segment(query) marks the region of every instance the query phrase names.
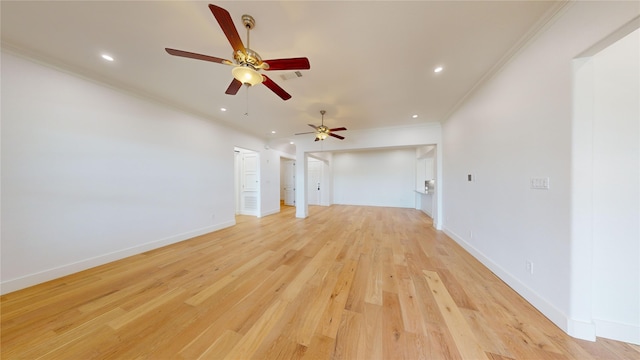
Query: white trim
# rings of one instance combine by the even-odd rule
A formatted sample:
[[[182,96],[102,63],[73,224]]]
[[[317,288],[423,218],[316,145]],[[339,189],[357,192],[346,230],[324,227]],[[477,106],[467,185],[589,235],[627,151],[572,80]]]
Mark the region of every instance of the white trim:
[[[567,328],[565,331],[567,334],[575,338],[592,341],[596,341],[596,327],[594,323],[590,322],[583,321],[567,318]]]
[[[101,265],[165,246],[179,242],[235,225],[235,219],[231,221],[194,230],[132,247],[119,250],[75,262],[17,278],[4,281],[0,285],[0,294],[4,294],[55,279]]]
[[[596,336],[640,345],[640,326],[602,320],[594,319],[595,325],[595,334]]]

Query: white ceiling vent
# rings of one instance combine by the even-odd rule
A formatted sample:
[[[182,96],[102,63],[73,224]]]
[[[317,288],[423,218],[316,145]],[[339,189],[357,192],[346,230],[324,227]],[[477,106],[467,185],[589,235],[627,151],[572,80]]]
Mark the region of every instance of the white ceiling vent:
[[[302,77],[302,73],[299,71],[289,73],[280,75],[280,77],[284,80],[290,80],[296,78]]]

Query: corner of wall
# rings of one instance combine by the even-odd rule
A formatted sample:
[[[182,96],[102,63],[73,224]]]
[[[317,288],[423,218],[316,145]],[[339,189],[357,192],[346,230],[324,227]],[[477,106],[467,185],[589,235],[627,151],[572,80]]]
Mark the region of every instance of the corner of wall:
[[[258,216],[259,218],[264,217],[275,214],[280,212],[280,208],[274,208],[276,209],[272,209],[261,212]]]
[[[568,319],[567,326],[566,330],[567,334],[575,338],[591,341],[596,341],[596,328],[594,323],[578,320],[572,319]]]

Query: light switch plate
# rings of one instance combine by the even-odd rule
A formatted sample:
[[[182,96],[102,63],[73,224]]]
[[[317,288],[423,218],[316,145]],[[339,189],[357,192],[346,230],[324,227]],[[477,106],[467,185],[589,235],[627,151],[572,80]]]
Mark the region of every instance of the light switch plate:
[[[531,178],[530,183],[530,188],[533,189],[539,189],[548,190],[549,188],[549,179],[548,177],[545,177],[541,178]]]

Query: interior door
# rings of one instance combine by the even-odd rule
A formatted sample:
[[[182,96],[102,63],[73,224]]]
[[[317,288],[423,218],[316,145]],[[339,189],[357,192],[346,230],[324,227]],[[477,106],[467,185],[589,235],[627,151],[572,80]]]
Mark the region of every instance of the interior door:
[[[284,185],[284,205],[291,206],[295,206],[295,161],[291,160],[284,161],[284,177],[283,181]]]
[[[240,213],[247,215],[258,215],[258,196],[259,192],[258,171],[258,157],[257,153],[249,152],[241,153],[241,184],[240,195],[241,209]]]
[[[308,175],[307,173],[308,181],[308,205],[321,205],[321,194],[323,186],[322,183],[322,169],[323,165],[322,161],[313,159],[309,159],[308,164]]]

